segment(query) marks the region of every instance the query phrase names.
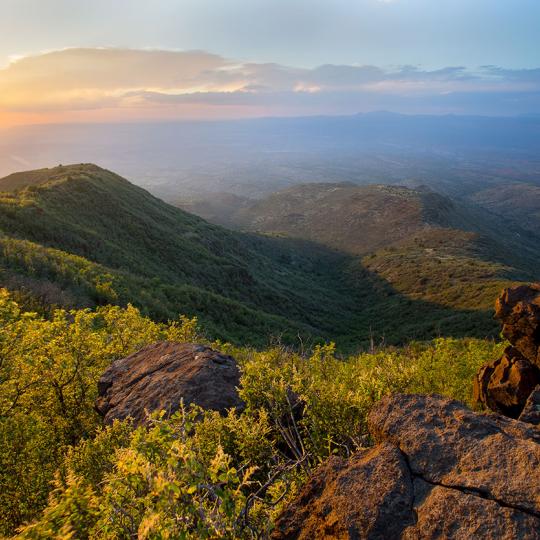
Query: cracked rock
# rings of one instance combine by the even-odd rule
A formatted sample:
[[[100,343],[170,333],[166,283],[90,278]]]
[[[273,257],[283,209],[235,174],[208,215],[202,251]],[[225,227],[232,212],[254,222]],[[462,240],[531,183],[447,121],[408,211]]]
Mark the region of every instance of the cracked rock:
[[[453,539],[460,540],[483,539],[501,540],[522,539],[536,539],[540,537],[538,529],[540,522],[538,518],[511,508],[503,507],[494,501],[482,498],[464,491],[429,484],[417,477],[414,481],[414,491],[415,495],[414,508],[417,518],[417,523],[405,529],[401,537],[403,540],[434,539]]]
[[[476,492],[486,497],[540,516],[540,448],[540,432],[527,424],[495,414],[483,415],[475,413],[456,401],[438,396],[410,395],[398,394],[384,398],[372,409],[368,420],[371,432],[377,441],[392,442],[406,455],[413,474],[432,483]]]
[[[540,431],[533,426],[495,414],[481,415],[471,411],[458,402],[438,396],[398,395],[383,398],[373,409],[369,417],[369,428],[378,445],[372,449],[360,451],[348,460],[332,458],[316,472],[300,494],[282,513],[273,534],[273,540],[318,538],[333,539],[469,539],[540,540]]]
[[[351,539],[375,539],[398,538],[407,525],[415,523],[412,511],[413,496],[412,481],[409,470],[403,455],[397,448],[390,444],[382,444],[372,449],[358,452],[348,460],[335,457],[331,458],[316,471],[294,502],[283,512],[276,524],[272,539],[289,539],[310,540],[322,538]]]
[[[233,358],[215,351],[203,345],[188,343],[160,342],[148,346],[127,357],[114,361],[98,382],[98,398],[96,402],[96,410],[103,416],[106,423],[112,423],[114,419],[133,418],[135,424],[145,423],[150,412],[164,409],[168,416],[177,410],[182,400],[185,405],[195,404],[207,409],[216,410],[222,413],[233,407],[242,408],[243,404],[238,395],[237,389],[240,377],[238,368]]]

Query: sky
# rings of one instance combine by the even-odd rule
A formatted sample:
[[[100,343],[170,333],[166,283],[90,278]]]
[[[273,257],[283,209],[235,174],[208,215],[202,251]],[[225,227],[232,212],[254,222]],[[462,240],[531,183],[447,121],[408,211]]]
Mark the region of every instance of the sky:
[[[0,0],[0,126],[47,122],[200,119],[319,114],[349,114],[383,109],[406,113],[510,115],[540,112],[540,0]]]

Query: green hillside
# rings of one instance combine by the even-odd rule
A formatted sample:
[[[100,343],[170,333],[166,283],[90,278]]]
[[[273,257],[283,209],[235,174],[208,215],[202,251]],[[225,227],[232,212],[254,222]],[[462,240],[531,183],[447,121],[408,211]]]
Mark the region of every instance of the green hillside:
[[[223,205],[227,199],[220,195],[220,205],[210,205],[213,211],[210,218],[220,222],[227,218],[236,228],[276,236],[315,241],[350,255],[348,274],[360,294],[361,309],[356,315],[356,328],[371,328],[374,335],[394,342],[397,336],[421,337],[452,332],[461,335],[496,335],[497,329],[491,318],[492,299],[501,288],[517,281],[538,280],[540,236],[470,202],[452,200],[427,189],[412,189],[396,186],[317,183],[296,186],[242,206],[232,205],[227,213]],[[202,203],[192,207],[204,216]]]
[[[0,248],[2,280],[10,288],[18,290],[32,302],[45,305],[90,306],[98,304],[132,302],[156,319],[176,318],[179,313],[199,316],[215,337],[255,342],[285,333],[291,338],[298,334],[329,335],[338,319],[343,329],[353,308],[350,298],[340,290],[338,268],[343,257],[321,248],[227,231],[168,205],[116,175],[92,165],[78,165],[51,169],[45,182],[43,170],[37,175],[28,172],[28,185],[17,191],[4,193],[0,200]],[[31,182],[37,176],[41,177],[39,184]],[[25,183],[21,172],[19,179],[21,185]]]
[[[344,185],[300,186],[297,197],[277,195],[258,204],[257,225],[265,234],[227,230],[167,204],[111,172],[92,165],[76,165],[16,175],[16,187],[0,193],[0,481],[0,536],[20,538],[112,538],[145,537],[238,538],[268,537],[275,516],[317,465],[330,456],[350,454],[367,442],[366,414],[379,397],[391,392],[436,392],[472,403],[471,381],[479,366],[500,355],[506,343],[472,338],[498,336],[499,328],[491,318],[492,302],[504,285],[534,277],[538,264],[535,235],[499,226],[496,217],[429,192],[374,185],[362,193],[351,193],[354,187]],[[224,417],[215,412],[189,408],[169,420],[157,419],[150,430],[124,421],[105,429],[94,408],[99,377],[111,362],[158,340],[206,343],[236,358],[241,368],[240,392],[247,408]],[[291,392],[306,404],[297,422]],[[294,430],[282,423],[292,417]]]

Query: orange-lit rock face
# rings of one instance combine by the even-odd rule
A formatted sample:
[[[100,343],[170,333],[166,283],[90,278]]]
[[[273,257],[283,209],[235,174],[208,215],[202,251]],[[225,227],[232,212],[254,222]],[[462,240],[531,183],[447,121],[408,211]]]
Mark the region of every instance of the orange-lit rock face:
[[[539,349],[540,345],[540,284],[533,284],[529,286],[519,286],[505,290],[497,300],[495,317],[503,323],[502,333],[526,359],[540,367]]]
[[[520,415],[530,394],[540,382],[540,284],[530,284],[505,289],[496,301],[495,308],[495,318],[502,322],[502,333],[513,346],[506,348],[504,356],[480,368],[473,382],[474,393],[476,400],[494,411],[516,418]]]

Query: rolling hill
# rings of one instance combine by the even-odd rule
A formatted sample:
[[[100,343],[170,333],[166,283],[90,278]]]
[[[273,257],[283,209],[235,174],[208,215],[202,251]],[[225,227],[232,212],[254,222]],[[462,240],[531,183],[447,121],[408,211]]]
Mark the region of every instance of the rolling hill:
[[[540,186],[521,182],[510,182],[506,184],[481,190],[470,196],[473,201],[494,213],[499,215],[506,220],[518,224],[525,229],[540,235]]]
[[[0,200],[0,261],[3,284],[24,294],[37,305],[91,306],[95,304],[132,302],[156,319],[174,318],[180,313],[198,316],[216,338],[257,342],[267,335],[307,333],[328,336],[337,319],[345,326],[353,305],[337,284],[342,279],[336,269],[344,258],[325,249],[299,242],[282,241],[228,231],[166,204],[120,177],[93,165],[84,164],[19,174],[0,181],[0,189],[11,188],[15,183],[20,189],[4,192]]]

